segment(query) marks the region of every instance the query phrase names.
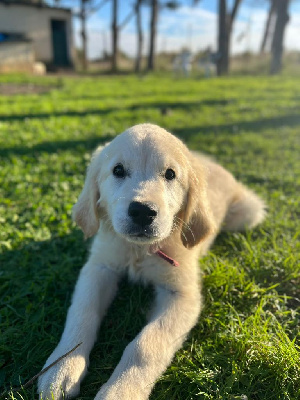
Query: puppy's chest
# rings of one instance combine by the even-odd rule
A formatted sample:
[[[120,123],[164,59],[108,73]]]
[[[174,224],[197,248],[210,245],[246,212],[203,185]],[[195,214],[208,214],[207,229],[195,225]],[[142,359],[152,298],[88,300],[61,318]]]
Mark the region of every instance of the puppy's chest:
[[[128,274],[131,281],[139,281],[144,283],[161,284],[169,280],[170,276],[169,275],[175,272],[176,268],[167,263],[155,254],[150,254],[148,251],[149,249],[143,246],[132,245],[118,237],[107,234],[104,234],[100,231],[93,244],[92,253],[96,263],[105,265],[116,272],[122,274]]]
[[[128,272],[129,279],[136,282],[137,281],[144,283],[150,283],[155,285],[159,284],[163,284],[168,280],[169,270],[168,266],[163,263],[157,255],[153,254],[141,253],[134,251],[130,251],[128,255],[127,274]]]
[[[128,263],[127,270],[129,278],[134,281],[143,281],[147,282],[148,281],[147,276],[149,272],[149,270],[147,274],[147,269],[151,268],[151,262],[149,266],[150,257],[153,258],[153,256],[147,255],[149,254],[139,252],[132,249],[128,252]]]

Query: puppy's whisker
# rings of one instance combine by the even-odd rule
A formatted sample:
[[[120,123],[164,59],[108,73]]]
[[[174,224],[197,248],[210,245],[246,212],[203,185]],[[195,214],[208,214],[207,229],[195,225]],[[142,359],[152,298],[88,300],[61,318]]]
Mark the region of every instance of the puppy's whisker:
[[[191,231],[192,234],[192,231],[188,223],[187,223],[181,218],[177,216],[174,217],[178,220],[178,222],[182,223],[182,225],[186,228]]]
[[[187,237],[183,231],[182,230],[181,234],[184,238],[186,242],[188,241]]]
[[[195,236],[191,228],[184,220],[177,216],[175,216],[176,219],[181,222],[186,229],[190,232],[193,238],[194,242],[196,242]],[[186,240],[187,238],[183,233],[182,231],[182,233],[185,238]]]

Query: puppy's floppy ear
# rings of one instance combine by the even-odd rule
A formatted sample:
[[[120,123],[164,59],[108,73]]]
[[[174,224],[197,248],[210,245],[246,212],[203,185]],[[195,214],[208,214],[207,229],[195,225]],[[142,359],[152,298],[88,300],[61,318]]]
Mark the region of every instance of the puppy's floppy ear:
[[[100,169],[98,155],[102,148],[97,149],[92,158],[91,164],[88,168],[84,185],[83,189],[79,197],[77,202],[74,206],[72,211],[72,215],[73,219],[81,228],[86,238],[93,236],[97,232],[99,228],[99,217],[98,213],[97,204],[100,198],[100,194],[97,179]]]
[[[187,249],[195,246],[209,234],[213,232],[215,229],[213,218],[210,209],[207,197],[206,187],[205,170],[199,171],[199,166],[197,166],[199,178],[196,175],[193,169],[190,170],[189,185],[185,207],[183,211],[183,218],[184,222],[182,226],[181,237],[182,242]]]

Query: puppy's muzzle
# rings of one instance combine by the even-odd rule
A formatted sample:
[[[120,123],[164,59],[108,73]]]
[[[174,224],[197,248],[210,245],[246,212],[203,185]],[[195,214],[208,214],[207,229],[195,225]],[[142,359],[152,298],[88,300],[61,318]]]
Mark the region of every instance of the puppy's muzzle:
[[[149,227],[155,219],[157,215],[157,211],[156,208],[153,204],[149,203],[143,203],[135,201],[134,201],[130,203],[128,210],[128,214],[134,224],[142,228],[147,227]]]

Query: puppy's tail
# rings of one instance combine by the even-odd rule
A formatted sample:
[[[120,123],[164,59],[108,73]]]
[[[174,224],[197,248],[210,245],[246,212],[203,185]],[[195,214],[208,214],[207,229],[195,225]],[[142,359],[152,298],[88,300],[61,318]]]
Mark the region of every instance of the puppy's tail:
[[[223,225],[222,230],[229,231],[242,231],[254,227],[263,221],[266,215],[266,205],[263,200],[259,198],[256,194],[244,186],[238,182],[237,190],[230,204],[226,215],[224,221]]]

